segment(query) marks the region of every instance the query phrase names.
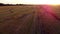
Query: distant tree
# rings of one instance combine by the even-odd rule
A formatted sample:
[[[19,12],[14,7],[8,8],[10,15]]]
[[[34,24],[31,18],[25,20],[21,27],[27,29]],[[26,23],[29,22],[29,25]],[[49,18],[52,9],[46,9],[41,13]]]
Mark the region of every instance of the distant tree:
[[[5,4],[1,3],[0,2],[0,6],[3,6]]]
[[[23,6],[23,4],[17,4],[15,5],[22,6]]]

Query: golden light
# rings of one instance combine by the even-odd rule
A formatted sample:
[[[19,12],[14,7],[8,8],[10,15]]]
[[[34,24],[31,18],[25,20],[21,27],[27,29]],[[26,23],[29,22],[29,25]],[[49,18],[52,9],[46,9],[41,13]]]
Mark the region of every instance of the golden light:
[[[60,4],[60,0],[0,0],[0,3],[3,3],[8,4],[6,3],[13,4],[18,4],[16,3],[21,4],[38,4],[36,5],[43,4],[54,5]]]

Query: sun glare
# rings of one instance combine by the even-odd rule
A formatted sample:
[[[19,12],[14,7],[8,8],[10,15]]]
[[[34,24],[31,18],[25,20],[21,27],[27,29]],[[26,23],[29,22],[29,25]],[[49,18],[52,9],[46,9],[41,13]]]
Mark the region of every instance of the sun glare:
[[[56,5],[60,4],[60,0],[0,0],[0,3],[11,4],[51,4]]]

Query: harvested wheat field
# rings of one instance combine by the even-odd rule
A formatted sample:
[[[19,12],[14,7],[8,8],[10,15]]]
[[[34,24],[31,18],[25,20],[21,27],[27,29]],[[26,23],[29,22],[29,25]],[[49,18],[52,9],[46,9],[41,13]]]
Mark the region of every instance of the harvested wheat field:
[[[60,6],[56,6],[46,5],[34,5],[32,6],[0,6],[0,34],[60,34]]]

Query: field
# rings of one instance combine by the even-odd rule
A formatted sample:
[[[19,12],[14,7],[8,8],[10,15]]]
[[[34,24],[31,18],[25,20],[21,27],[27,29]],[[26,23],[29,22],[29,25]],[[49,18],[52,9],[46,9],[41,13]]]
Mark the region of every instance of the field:
[[[0,34],[60,34],[60,6],[52,6],[50,7],[48,5],[45,6],[45,5],[43,6],[43,5],[36,5],[36,6],[33,5],[33,6],[0,6]],[[48,7],[46,8],[46,7]],[[48,8],[48,9],[47,9]]]
[[[15,32],[19,32],[19,31],[21,29],[22,31],[20,33],[22,34],[25,33],[29,31],[26,31],[26,28],[27,28],[27,30],[29,30],[30,27],[32,23],[34,18],[34,12],[35,12],[35,9],[33,8],[34,6],[0,6],[0,34],[9,34],[9,33],[15,33]],[[22,31],[24,31],[23,33]],[[28,27],[28,28],[27,27]],[[23,29],[23,30],[22,30]]]

